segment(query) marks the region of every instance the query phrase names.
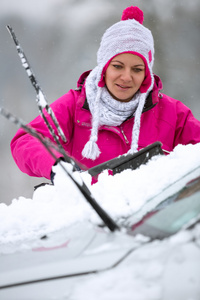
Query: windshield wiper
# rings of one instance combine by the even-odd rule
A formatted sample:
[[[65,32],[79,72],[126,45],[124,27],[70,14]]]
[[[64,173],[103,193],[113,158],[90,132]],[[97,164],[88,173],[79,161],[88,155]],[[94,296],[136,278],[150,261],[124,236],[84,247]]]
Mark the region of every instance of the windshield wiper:
[[[58,161],[58,162],[61,166],[65,172],[71,179],[75,184],[84,197],[89,203],[93,208],[111,232],[113,232],[120,229],[119,227],[111,217],[103,209],[96,201],[92,195],[90,191],[82,179],[80,175],[77,181],[77,176],[73,176],[73,170],[72,172],[68,171],[62,163],[62,161]],[[49,139],[43,136],[38,132],[34,129],[29,126],[26,125],[24,121],[18,118],[9,112],[4,109],[0,107],[0,114],[16,125],[17,125],[22,128],[28,133],[40,141],[54,159],[56,160],[57,158],[51,148],[55,149],[59,152],[63,154],[63,151],[55,144]],[[71,158],[69,161],[71,162]]]

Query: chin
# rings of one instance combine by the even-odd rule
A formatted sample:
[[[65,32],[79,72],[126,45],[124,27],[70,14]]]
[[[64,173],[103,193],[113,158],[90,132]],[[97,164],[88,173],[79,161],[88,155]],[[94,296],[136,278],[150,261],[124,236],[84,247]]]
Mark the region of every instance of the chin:
[[[114,97],[114,99],[120,102],[128,102],[132,100],[133,96],[132,97],[126,98],[122,98]]]

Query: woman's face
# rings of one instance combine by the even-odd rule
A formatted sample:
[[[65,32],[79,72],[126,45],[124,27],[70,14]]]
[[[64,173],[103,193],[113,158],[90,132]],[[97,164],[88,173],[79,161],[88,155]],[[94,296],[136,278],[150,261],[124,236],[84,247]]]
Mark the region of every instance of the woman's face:
[[[113,58],[108,67],[105,73],[105,82],[108,90],[112,97],[117,100],[123,102],[128,102],[132,99],[135,94],[139,89],[145,77],[145,65],[141,57],[134,55],[130,53],[123,53]]]

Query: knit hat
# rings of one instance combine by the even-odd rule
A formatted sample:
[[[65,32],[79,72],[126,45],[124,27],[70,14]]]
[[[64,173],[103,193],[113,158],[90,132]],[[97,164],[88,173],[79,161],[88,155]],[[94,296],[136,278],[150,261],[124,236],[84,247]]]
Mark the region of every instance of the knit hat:
[[[154,82],[154,78],[152,69],[154,60],[154,41],[150,30],[143,26],[143,12],[137,7],[130,6],[123,11],[121,20],[107,29],[102,38],[99,49],[97,53],[97,66],[90,73],[86,80],[86,94],[90,110],[92,114],[92,127],[90,139],[86,144],[82,152],[83,157],[95,160],[100,155],[100,151],[97,144],[98,136],[98,129],[100,124],[103,125],[100,121],[102,112],[99,108],[104,108],[105,101],[103,100],[102,95],[106,88],[104,79],[104,75],[109,64],[114,57],[123,53],[131,53],[141,57],[143,59],[145,66],[145,78],[139,90],[130,102],[122,103],[114,99],[112,100],[108,97],[112,103],[115,102],[119,109],[113,111],[111,103],[111,115],[114,112],[116,118],[118,112],[120,114],[127,109],[130,110],[130,106],[133,102],[137,103],[136,109],[134,103],[132,113],[135,117],[132,133],[132,141],[129,153],[137,152],[140,127],[140,121],[143,108],[148,94],[153,88]],[[124,121],[120,121],[119,126]],[[109,108],[104,111],[110,111]]]

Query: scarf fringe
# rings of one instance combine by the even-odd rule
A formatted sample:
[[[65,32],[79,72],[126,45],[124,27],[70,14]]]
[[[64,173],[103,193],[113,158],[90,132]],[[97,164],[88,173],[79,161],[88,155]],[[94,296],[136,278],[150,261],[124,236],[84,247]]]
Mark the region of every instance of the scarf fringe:
[[[99,149],[98,144],[97,146],[96,142],[89,140],[85,145],[83,150],[82,153],[83,157],[94,160],[99,157],[99,156],[101,152]]]

